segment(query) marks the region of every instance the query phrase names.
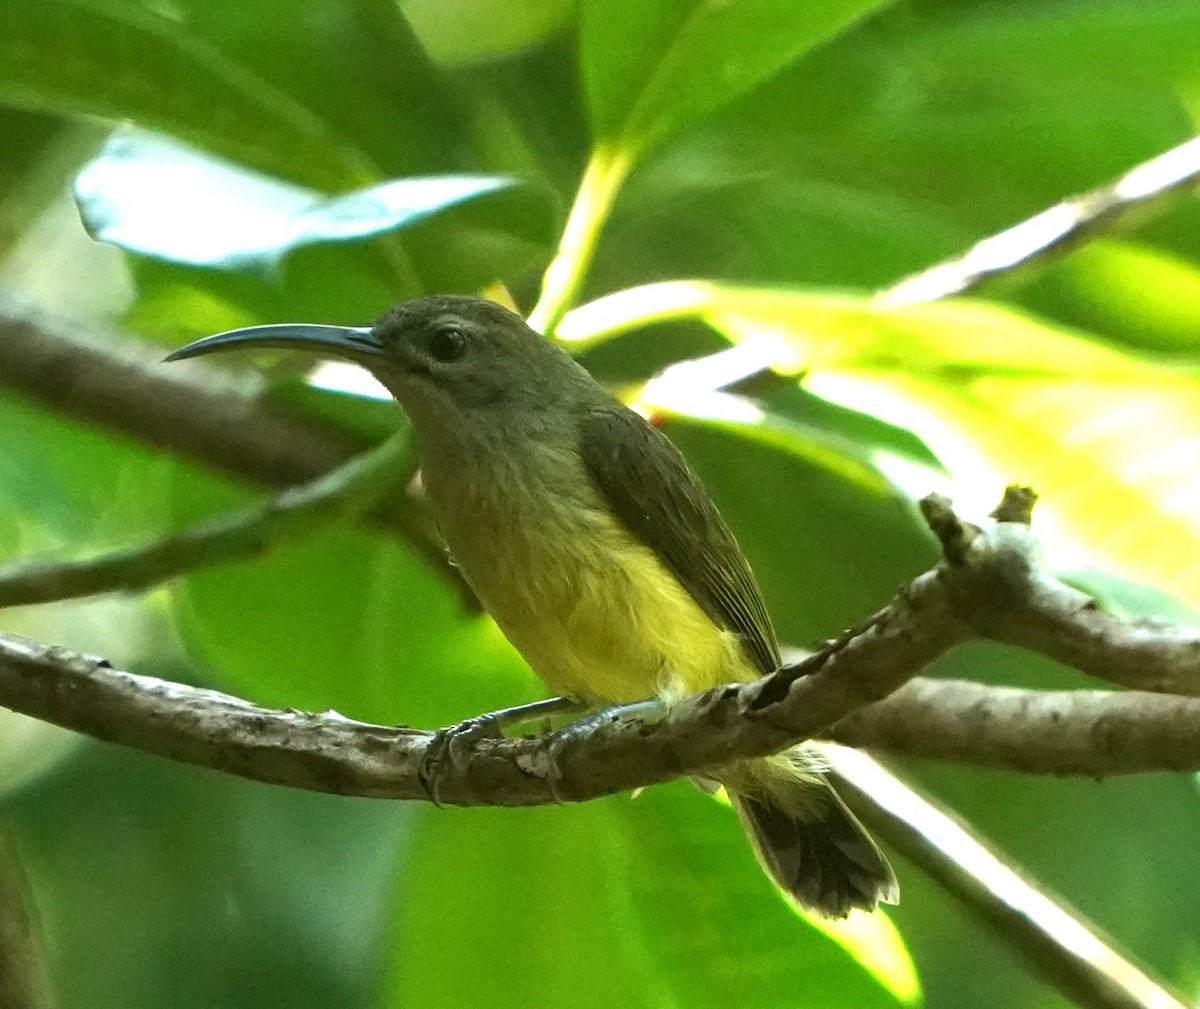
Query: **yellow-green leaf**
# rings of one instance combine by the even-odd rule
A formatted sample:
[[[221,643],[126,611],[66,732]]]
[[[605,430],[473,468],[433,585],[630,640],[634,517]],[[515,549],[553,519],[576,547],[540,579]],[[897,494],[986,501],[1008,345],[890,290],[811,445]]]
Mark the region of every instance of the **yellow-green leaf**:
[[[1139,580],[1150,581],[1194,605],[1200,598],[1200,384],[1195,371],[1167,367],[1008,309],[983,303],[958,302],[891,308],[862,299],[831,298],[769,294],[751,311],[743,294],[707,313],[711,323],[737,340],[771,340],[779,350],[775,366],[807,371],[809,389],[914,430],[935,451],[961,485],[983,498],[994,497],[1003,481],[1030,483],[1043,495],[1042,520],[1055,545],[1079,547],[1093,560]]]

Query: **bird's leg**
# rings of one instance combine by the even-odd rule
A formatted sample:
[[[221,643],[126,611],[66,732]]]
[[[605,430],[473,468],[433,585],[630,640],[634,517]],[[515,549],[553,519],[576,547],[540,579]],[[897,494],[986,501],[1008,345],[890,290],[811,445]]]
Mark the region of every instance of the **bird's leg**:
[[[562,776],[558,760],[560,753],[568,743],[608,723],[630,721],[653,722],[665,716],[668,706],[660,699],[656,697],[637,702],[612,706],[595,711],[567,724],[544,738],[544,750],[546,758],[546,778],[548,790],[556,803],[564,804],[557,786]]]
[[[418,772],[421,781],[430,799],[439,807],[439,778],[447,760],[455,770],[462,768],[466,746],[476,739],[502,737],[504,729],[554,715],[577,712],[586,709],[584,704],[572,698],[554,697],[522,705],[497,710],[469,718],[457,724],[438,730],[428,744]]]

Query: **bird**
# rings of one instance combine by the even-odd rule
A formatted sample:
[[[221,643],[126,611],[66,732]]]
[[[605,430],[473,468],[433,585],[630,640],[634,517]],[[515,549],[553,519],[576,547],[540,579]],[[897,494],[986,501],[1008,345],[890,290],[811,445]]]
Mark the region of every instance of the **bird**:
[[[666,703],[726,683],[754,680],[780,667],[780,650],[763,596],[742,550],[698,477],[669,437],[615,397],[581,365],[510,310],[476,296],[429,296],[399,304],[370,327],[288,324],[246,327],[198,340],[172,353],[168,361],[245,347],[289,348],[352,361],[368,369],[401,405],[411,421],[429,506],[455,565],[512,645],[553,692],[593,709],[656,698]],[[798,905],[831,919],[897,899],[897,882],[886,857],[836,793],[811,745],[802,744],[765,758],[732,760],[697,781],[722,784],[766,873]]]

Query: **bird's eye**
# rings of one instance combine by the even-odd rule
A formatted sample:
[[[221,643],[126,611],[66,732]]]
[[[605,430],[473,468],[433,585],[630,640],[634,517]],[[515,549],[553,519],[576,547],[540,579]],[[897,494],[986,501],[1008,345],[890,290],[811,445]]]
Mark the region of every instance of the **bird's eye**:
[[[466,348],[466,339],[460,330],[453,328],[446,328],[435,331],[430,339],[429,348],[430,354],[437,360],[443,362],[450,362],[461,357]]]

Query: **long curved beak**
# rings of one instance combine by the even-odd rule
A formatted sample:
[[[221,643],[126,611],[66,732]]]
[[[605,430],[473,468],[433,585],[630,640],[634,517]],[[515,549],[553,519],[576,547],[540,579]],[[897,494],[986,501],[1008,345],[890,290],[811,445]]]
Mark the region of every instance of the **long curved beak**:
[[[277,348],[298,350],[358,361],[383,354],[385,350],[372,329],[309,324],[275,324],[236,329],[198,340],[182,347],[167,355],[165,361],[174,361],[237,348]]]

